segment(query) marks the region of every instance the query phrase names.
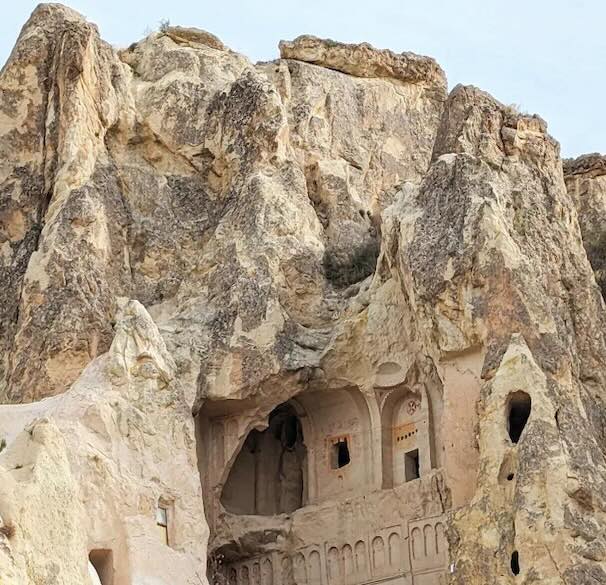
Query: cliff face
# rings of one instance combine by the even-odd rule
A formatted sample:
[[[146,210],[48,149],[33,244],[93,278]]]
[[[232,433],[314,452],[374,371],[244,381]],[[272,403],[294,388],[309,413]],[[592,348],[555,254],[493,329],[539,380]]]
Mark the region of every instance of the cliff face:
[[[170,26],[119,52],[100,40],[95,26],[61,5],[40,5],[28,20],[0,77],[0,400],[0,520],[0,583],[205,584],[207,564],[212,582],[233,585],[354,585],[381,580],[401,584],[606,583],[605,340],[602,261],[603,159],[596,155],[564,163],[541,118],[522,115],[475,88],[458,86],[447,96],[445,75],[433,59],[304,37],[280,45],[280,60],[254,65],[204,31]]]
[[[605,246],[604,235],[605,230],[604,221],[604,211],[606,204],[606,157],[595,154],[588,154],[572,160],[565,160],[563,166],[566,186],[577,207],[584,246],[603,295],[606,291],[606,259],[603,251]]]

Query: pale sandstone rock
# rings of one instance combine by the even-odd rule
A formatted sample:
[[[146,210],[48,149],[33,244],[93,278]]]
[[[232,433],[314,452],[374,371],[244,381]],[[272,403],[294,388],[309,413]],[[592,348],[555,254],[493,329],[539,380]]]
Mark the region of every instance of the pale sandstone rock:
[[[205,584],[207,560],[213,585],[353,585],[372,582],[427,585],[532,582],[578,584],[606,582],[604,422],[605,314],[600,290],[604,160],[597,156],[565,164],[566,186],[558,146],[539,117],[522,115],[474,87],[457,86],[447,99],[445,74],[431,58],[306,37],[281,43],[278,61],[254,65],[206,31],[168,26],[119,53],[100,40],[95,27],[61,5],[40,5],[27,23],[0,78],[0,272],[2,276],[0,390],[0,416],[0,519],[17,530],[10,539],[0,534],[0,582],[122,585]],[[524,426],[517,443],[507,431]],[[519,421],[529,397],[528,423]]]
[[[194,28],[175,26],[167,26],[162,29],[163,34],[168,36],[175,41],[179,43],[187,43],[202,44],[218,50],[224,51],[228,49],[216,36],[206,31]]]
[[[358,44],[345,44],[317,38],[309,35],[303,35],[291,42],[280,41],[280,54],[283,59],[294,59],[320,65],[359,77],[380,77],[408,83],[417,83],[433,89],[438,95],[446,92],[446,81],[443,71],[434,59],[410,53],[396,54],[388,50],[378,50],[366,43]]]
[[[104,157],[106,128],[116,123],[124,75],[109,46],[99,40],[97,31],[76,13],[59,5],[40,5],[26,24],[1,77],[3,115],[1,130],[3,206],[8,218],[1,224],[10,237],[3,236],[2,270],[4,286],[1,314],[3,358],[1,366],[0,393],[14,400],[28,400],[65,390],[91,359],[108,348],[111,341],[111,326],[107,318],[113,311],[113,295],[130,274],[122,253],[125,228],[124,211],[111,189],[115,179],[97,165],[97,160]],[[107,187],[101,190],[94,187],[93,174]],[[41,303],[48,307],[47,311],[39,310]]]
[[[458,87],[451,93],[434,153],[435,161],[419,190],[403,197],[399,214],[400,266],[410,302],[417,308],[427,349],[447,357],[483,347],[482,388],[478,404],[479,458],[477,485],[471,503],[455,512],[449,536],[454,583],[486,583],[488,574],[495,583],[512,583],[510,563],[514,550],[519,554],[520,577],[547,583],[585,583],[592,576],[599,583],[604,573],[603,560],[590,551],[601,539],[595,528],[603,523],[599,504],[603,456],[600,435],[603,406],[598,389],[603,385],[604,327],[603,302],[581,243],[576,211],[565,191],[556,143],[535,122],[517,114],[512,123],[509,110],[475,89]],[[530,418],[518,445],[512,445],[506,433],[507,396],[522,389],[533,399]],[[510,150],[502,139],[504,128],[518,128],[511,138],[516,150]],[[586,526],[584,544],[568,536]],[[592,452],[590,464],[580,452]]]
[[[7,559],[0,557],[4,579],[5,566],[16,575],[8,584],[45,583],[78,584],[87,583],[89,550],[112,550],[113,585],[133,583],[173,583],[176,574],[181,584],[204,584],[207,530],[196,463],[194,428],[181,386],[174,377],[174,364],[153,322],[138,301],[126,302],[116,326],[116,334],[109,352],[91,363],[67,393],[32,404],[0,406],[0,429],[9,446],[0,455],[0,517],[16,526],[16,535],[3,544]],[[155,514],[159,501],[169,508],[168,547],[156,527]]]
[[[604,256],[606,228],[606,157],[596,154],[590,154],[574,159],[564,161],[564,176],[567,188],[577,208],[584,246],[598,282],[604,295],[606,291],[606,260]]]

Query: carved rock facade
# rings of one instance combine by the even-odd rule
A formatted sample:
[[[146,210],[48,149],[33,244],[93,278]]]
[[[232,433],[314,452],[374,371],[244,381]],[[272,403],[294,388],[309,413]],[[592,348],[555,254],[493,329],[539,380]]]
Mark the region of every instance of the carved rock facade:
[[[54,583],[65,585],[205,584],[207,567],[213,585],[354,585],[380,582],[416,585],[545,583],[571,585],[606,582],[605,306],[602,297],[603,158],[596,155],[563,163],[542,118],[520,114],[473,87],[456,86],[449,94],[441,67],[427,57],[305,37],[281,43],[279,60],[254,65],[205,31],[170,26],[118,52],[101,40],[95,27],[67,8],[52,3],[35,9],[0,77],[0,484],[0,579],[3,585]]]

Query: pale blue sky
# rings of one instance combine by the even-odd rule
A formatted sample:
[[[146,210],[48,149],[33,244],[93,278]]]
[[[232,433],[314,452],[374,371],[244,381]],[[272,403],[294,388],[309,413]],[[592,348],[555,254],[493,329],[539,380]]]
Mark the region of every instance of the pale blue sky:
[[[304,33],[350,42],[367,41],[378,47],[401,51],[408,50],[435,57],[447,73],[450,88],[458,83],[473,84],[489,92],[506,104],[516,104],[524,111],[539,114],[548,121],[550,132],[561,142],[563,155],[570,156],[596,151],[606,153],[606,119],[604,105],[606,94],[606,35],[604,31],[606,4],[603,0],[301,0],[214,0],[205,2],[189,0],[71,0],[66,3],[96,23],[105,39],[118,46],[125,46],[142,37],[146,30],[157,28],[160,19],[168,19],[171,23],[198,27],[216,34],[229,46],[256,60],[269,60],[278,56],[277,44],[280,39],[290,39]],[[4,0],[0,25],[0,62],[5,63],[20,29],[37,3],[29,0]]]

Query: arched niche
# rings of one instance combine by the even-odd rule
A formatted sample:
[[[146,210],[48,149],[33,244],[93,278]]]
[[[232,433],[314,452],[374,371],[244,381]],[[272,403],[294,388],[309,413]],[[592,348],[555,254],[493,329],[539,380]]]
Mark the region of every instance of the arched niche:
[[[254,429],[249,432],[232,465],[221,493],[221,503],[228,512],[235,514],[272,515],[291,512],[301,507],[306,502],[306,459],[307,451],[304,441],[304,431],[298,414],[293,404],[284,403],[273,410],[269,415],[267,428],[263,430]]]
[[[291,402],[298,404],[306,414],[302,420],[308,449],[309,475],[309,501],[312,503],[343,494],[364,493],[375,486],[375,478],[380,476],[380,467],[374,455],[372,440],[372,414],[367,399],[359,389],[351,387],[340,389],[329,389],[303,393],[296,396]],[[378,424],[378,412],[376,418]]]
[[[114,585],[114,574],[113,551],[106,549],[98,549],[96,550],[92,550],[89,554],[88,568],[90,580],[93,585]]]
[[[291,512],[305,505],[343,494],[353,495],[381,486],[380,442],[380,414],[373,396],[371,401],[355,387],[302,392],[274,409],[269,415],[265,428],[259,426],[257,419],[244,411],[237,423],[238,429],[230,433],[229,424],[236,424],[233,407],[206,413],[206,418],[197,417],[200,436],[206,432],[205,448],[200,448],[206,466],[210,493],[215,493],[223,508],[230,513],[241,515],[272,515]],[[295,445],[288,437],[293,437],[295,423],[297,428]],[[242,427],[250,429],[245,434]],[[208,414],[220,414],[211,418]]]
[[[416,385],[414,390],[404,386],[393,389],[384,400],[381,412],[382,440],[383,488],[390,488],[420,478],[434,466],[433,430],[430,399],[422,385]]]

